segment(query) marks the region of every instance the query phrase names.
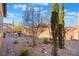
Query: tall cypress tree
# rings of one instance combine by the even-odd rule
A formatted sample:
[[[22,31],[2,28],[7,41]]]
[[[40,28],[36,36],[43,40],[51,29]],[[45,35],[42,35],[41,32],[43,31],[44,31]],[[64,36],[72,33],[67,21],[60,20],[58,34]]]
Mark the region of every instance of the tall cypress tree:
[[[60,5],[60,6],[59,19],[58,23],[59,33],[59,38],[58,36],[59,42],[59,47],[60,49],[64,48],[64,6],[62,2]]]
[[[58,4],[56,3],[54,3],[52,7],[52,11],[51,20],[51,25],[52,37],[54,37],[50,40],[52,40],[52,47],[53,45],[52,49],[52,53],[55,57],[57,54],[57,42],[58,30]]]

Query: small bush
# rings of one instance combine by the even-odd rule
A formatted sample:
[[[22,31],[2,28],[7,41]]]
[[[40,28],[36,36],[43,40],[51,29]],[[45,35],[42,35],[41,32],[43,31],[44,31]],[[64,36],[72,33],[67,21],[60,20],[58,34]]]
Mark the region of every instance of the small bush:
[[[48,44],[49,43],[48,38],[44,38],[43,41],[44,44]]]
[[[12,43],[16,44],[20,43],[16,40]]]
[[[29,50],[27,49],[22,49],[20,55],[21,56],[29,56]]]

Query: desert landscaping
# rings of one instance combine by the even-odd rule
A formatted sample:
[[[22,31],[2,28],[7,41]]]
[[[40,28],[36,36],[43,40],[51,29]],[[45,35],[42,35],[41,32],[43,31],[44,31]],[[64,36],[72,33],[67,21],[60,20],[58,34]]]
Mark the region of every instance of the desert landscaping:
[[[74,4],[58,3],[60,4],[56,3],[48,3],[47,5],[41,4],[21,3],[23,4],[18,3],[20,4],[10,3],[0,3],[0,56],[79,56],[79,12],[78,10],[73,8],[74,5],[77,9],[79,7],[77,7],[79,4],[76,4],[72,3]],[[67,11],[64,10],[68,9],[67,10]]]

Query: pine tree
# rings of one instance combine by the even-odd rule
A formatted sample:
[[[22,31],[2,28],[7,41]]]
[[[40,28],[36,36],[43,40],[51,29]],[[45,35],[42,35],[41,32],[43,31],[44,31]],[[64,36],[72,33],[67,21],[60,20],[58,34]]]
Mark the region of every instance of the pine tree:
[[[60,49],[64,48],[64,6],[62,2],[60,5],[60,6],[59,19],[58,23],[59,25],[58,24],[59,32],[59,38],[58,36],[59,42],[59,47]]]
[[[58,4],[56,3],[54,3],[52,7],[52,11],[51,20],[51,30],[53,39],[52,37],[51,41],[52,39],[52,47],[53,45],[52,49],[52,53],[55,57],[57,54],[57,42],[58,30]]]

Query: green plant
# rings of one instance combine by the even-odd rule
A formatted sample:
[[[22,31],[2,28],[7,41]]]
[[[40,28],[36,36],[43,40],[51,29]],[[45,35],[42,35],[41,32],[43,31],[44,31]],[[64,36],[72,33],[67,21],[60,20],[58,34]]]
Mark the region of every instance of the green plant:
[[[24,48],[24,49],[21,50],[20,55],[21,56],[29,56],[30,54],[29,55],[29,50]]]
[[[43,41],[44,44],[48,44],[49,43],[48,38],[44,38]]]
[[[52,44],[53,48],[52,46],[52,55],[57,56],[57,52],[58,48],[57,45],[58,45],[57,41],[58,33],[58,21],[59,17],[58,18],[59,14],[58,16],[59,12],[58,4],[57,3],[53,3],[52,8],[51,19],[50,23],[51,21],[51,33],[53,38],[51,39],[53,43]]]
[[[41,22],[35,27],[39,27],[46,28],[49,26],[46,24]]]
[[[58,36],[59,40],[58,38],[59,42],[59,48],[62,49],[64,48],[64,33],[65,35],[64,28],[64,4],[62,3],[61,2],[60,6],[59,19],[58,23],[59,29],[58,28],[59,35],[58,33],[59,38]]]

